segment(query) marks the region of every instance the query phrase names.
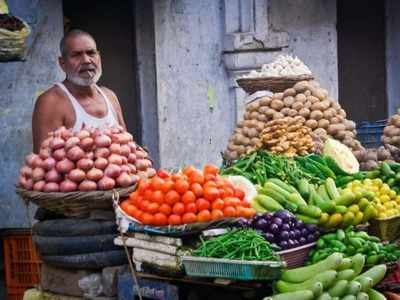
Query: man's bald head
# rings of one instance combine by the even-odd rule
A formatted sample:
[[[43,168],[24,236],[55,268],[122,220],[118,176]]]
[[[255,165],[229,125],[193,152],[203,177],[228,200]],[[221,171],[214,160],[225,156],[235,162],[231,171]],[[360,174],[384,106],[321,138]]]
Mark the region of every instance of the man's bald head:
[[[67,48],[67,41],[68,39],[77,37],[82,36],[86,36],[90,38],[95,42],[94,38],[87,32],[82,30],[77,29],[73,29],[73,30],[68,31],[63,37],[60,42],[60,52],[62,57],[65,57],[67,53],[68,49]]]

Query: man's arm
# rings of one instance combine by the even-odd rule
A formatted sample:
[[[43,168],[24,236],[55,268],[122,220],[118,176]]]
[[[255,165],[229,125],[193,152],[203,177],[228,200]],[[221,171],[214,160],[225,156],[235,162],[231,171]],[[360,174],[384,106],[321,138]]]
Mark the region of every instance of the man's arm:
[[[119,125],[123,126],[124,129],[127,130],[125,122],[123,116],[121,107],[117,97],[114,92],[107,88],[103,87],[102,88],[106,93],[109,99],[110,100],[114,110],[117,115]]]
[[[62,126],[63,126],[63,117],[59,109],[60,104],[57,98],[56,98],[50,93],[45,93],[40,96],[37,100],[35,104],[32,121],[33,148],[34,153],[38,153],[40,149],[41,143],[48,137],[48,133]]]

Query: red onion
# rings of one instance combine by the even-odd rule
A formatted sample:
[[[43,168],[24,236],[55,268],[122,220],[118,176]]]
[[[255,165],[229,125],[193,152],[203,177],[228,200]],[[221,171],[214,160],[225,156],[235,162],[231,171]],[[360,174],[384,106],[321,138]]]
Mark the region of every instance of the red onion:
[[[109,148],[109,149],[111,152],[112,153],[120,155],[121,153],[121,145],[116,143],[112,143]]]
[[[131,149],[130,149],[129,145],[125,144],[123,145],[121,145],[120,149],[121,149],[120,153],[122,156],[129,157],[130,153],[131,153]]]
[[[135,154],[134,153],[130,153],[128,157],[128,162],[133,164],[134,163],[135,163],[137,158]]]
[[[108,136],[104,134],[100,135],[95,138],[95,142],[97,147],[109,147],[111,144],[111,138]]]
[[[45,159],[42,164],[43,169],[47,171],[50,170],[55,167],[56,163],[56,160],[52,157],[48,157],[50,158]]]
[[[86,177],[86,176],[85,172],[80,169],[73,169],[66,177],[72,181],[77,182],[77,183],[83,181]]]
[[[99,169],[103,170],[107,167],[108,163],[108,160],[106,158],[100,157],[96,159],[94,163],[95,167]]]
[[[62,149],[57,149],[57,150],[53,152],[52,156],[58,161],[64,159],[66,156],[66,152],[64,148],[60,148]]]
[[[44,160],[48,158],[49,156],[50,158],[51,152],[50,148],[41,148],[39,152],[39,154],[40,158]]]
[[[97,148],[95,151],[95,158],[104,157],[102,158],[107,158],[110,154],[110,150],[107,148]]]
[[[65,149],[68,150],[74,146],[78,145],[80,143],[80,139],[78,137],[74,136],[70,137],[66,142],[65,145]]]
[[[79,185],[78,189],[81,191],[92,191],[97,190],[97,186],[96,182],[88,180],[83,180]]]
[[[68,179],[66,179],[60,183],[60,191],[63,192],[72,192],[77,190],[78,189],[78,185],[74,182]]]
[[[44,192],[59,192],[59,185],[57,183],[53,182],[50,182],[46,183],[43,189]]]
[[[96,168],[92,168],[92,169],[88,171],[86,175],[87,179],[94,181],[99,181],[102,177],[103,179],[104,174],[102,170]]]
[[[90,137],[90,132],[86,130],[82,130],[75,135],[81,140],[85,138]]]
[[[83,139],[80,142],[80,146],[83,150],[87,151],[91,150],[94,146],[94,141],[91,137],[87,137]]]
[[[65,141],[60,137],[54,137],[53,140],[50,141],[50,148],[54,150],[56,150],[64,147],[65,143]]]
[[[39,191],[39,192],[43,191],[44,187],[46,183],[46,181],[42,180],[37,182],[33,185],[33,190],[35,191]]]
[[[127,187],[133,184],[131,176],[124,172],[122,172],[118,178],[116,180],[117,184],[121,187]]]
[[[26,166],[24,166],[20,169],[20,173],[22,176],[30,178],[32,175],[32,169],[29,167],[25,165]]]
[[[109,190],[114,188],[116,183],[115,184],[115,180],[106,176],[104,177],[98,181],[98,186],[99,190]]]
[[[40,181],[40,180],[44,179],[45,175],[45,170],[44,172],[43,168],[37,167],[33,169],[32,174],[32,178],[34,182]]]
[[[111,164],[121,165],[122,163],[122,159],[120,155],[115,154],[111,154],[108,158],[108,162]]]
[[[46,182],[57,182],[57,183],[61,181],[62,179],[61,175],[58,173],[56,169],[51,169],[50,171],[46,172],[45,178]]]
[[[77,168],[81,169],[85,171],[87,171],[91,169],[94,165],[94,161],[86,158],[81,158],[77,163]]]
[[[104,174],[108,177],[112,178],[116,178],[120,175],[121,171],[120,167],[117,165],[113,164],[109,164],[106,168],[104,172]]]
[[[72,148],[67,151],[67,157],[72,161],[77,161],[84,157],[85,153],[79,146],[73,146]]]
[[[33,165],[35,160],[35,156],[36,157],[39,155],[32,153],[30,154],[25,157],[25,161],[26,165],[32,168],[33,167],[35,166]]]
[[[56,170],[60,173],[68,173],[75,168],[75,164],[71,161],[68,159],[66,158],[56,163]]]

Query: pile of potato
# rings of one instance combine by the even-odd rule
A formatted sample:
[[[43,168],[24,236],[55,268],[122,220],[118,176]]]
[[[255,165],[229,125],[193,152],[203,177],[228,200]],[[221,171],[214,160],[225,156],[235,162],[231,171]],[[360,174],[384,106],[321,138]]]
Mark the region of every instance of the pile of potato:
[[[248,104],[244,116],[244,120],[238,123],[229,141],[227,149],[224,153],[224,157],[231,160],[235,159],[262,146],[260,135],[268,121],[291,117],[302,116],[305,120],[304,125],[312,129],[314,135],[324,141],[330,136],[342,142],[354,151],[362,149],[360,142],[355,139],[356,135],[356,126],[354,122],[346,119],[346,113],[341,107],[339,103],[329,96],[327,90],[320,87],[318,82],[314,81],[302,81],[297,83],[291,88],[287,89],[282,93],[275,93],[270,97],[262,97]]]
[[[382,143],[386,145],[387,144],[392,145],[398,147],[400,147],[400,114],[398,113],[389,118],[389,119],[386,127],[384,128],[382,138]]]
[[[314,142],[312,136],[312,130],[308,127],[304,125],[305,119],[299,115],[295,117],[287,117],[270,121],[265,125],[265,129],[261,133],[261,140],[264,148],[274,153],[285,155],[291,157],[298,155],[305,155],[315,151]]]
[[[360,164],[360,169],[364,171],[372,170],[377,168],[380,164],[381,163],[385,161],[390,161],[394,159],[390,150],[383,146],[382,146],[376,149],[362,149],[354,151],[354,155],[355,155]]]

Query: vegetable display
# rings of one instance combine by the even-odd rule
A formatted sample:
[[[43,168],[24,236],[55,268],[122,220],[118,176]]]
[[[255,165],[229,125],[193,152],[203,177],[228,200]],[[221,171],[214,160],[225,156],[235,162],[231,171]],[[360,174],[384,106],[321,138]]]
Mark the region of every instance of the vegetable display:
[[[400,249],[398,249],[397,245],[393,243],[383,245],[377,237],[369,235],[363,231],[355,232],[350,227],[345,230],[339,229],[335,232],[326,234],[321,236],[316,245],[316,248],[309,253],[308,262],[313,264],[325,258],[335,252],[343,253],[345,257],[348,257],[360,253],[366,255],[366,266],[373,266],[379,263],[394,262],[400,258]]]
[[[249,229],[236,229],[207,241],[201,240],[201,245],[197,249],[193,251],[193,256],[209,257],[230,259],[237,260],[277,261],[281,260],[274,252],[270,244],[261,236],[256,231]]]
[[[61,192],[107,190],[117,187],[127,187],[133,185],[141,178],[154,177],[155,171],[152,167],[152,163],[146,151],[135,143],[131,134],[124,131],[121,126],[109,128],[97,129],[85,128],[78,132],[62,127],[53,132],[49,133],[49,137],[42,143],[39,154],[29,154],[25,160],[25,165],[21,168],[18,185],[28,190],[43,192]]]
[[[181,173],[172,174],[160,169],[152,179],[145,179],[140,181],[137,190],[131,194],[129,198],[121,203],[121,207],[123,211],[145,225],[153,225],[160,226],[185,224],[237,217],[252,218],[255,213],[254,209],[250,208],[244,191],[236,187],[227,179],[219,175],[219,170],[216,166],[208,164],[204,166],[203,172],[191,166],[184,168]]]
[[[383,295],[372,288],[384,278],[386,271],[386,265],[377,265],[362,273],[365,262],[365,257],[361,254],[357,254],[349,258],[343,258],[340,253],[333,253],[324,260],[312,265],[284,271],[282,275],[282,279],[277,282],[275,286],[277,293],[271,297],[264,298],[264,300],[285,300],[302,299],[306,300],[319,299],[385,299]],[[381,296],[384,298],[375,298]]]
[[[256,215],[252,220],[242,220],[240,225],[247,227],[253,228],[262,234],[268,242],[276,244],[278,246],[283,250],[293,248],[314,242],[319,238],[319,232],[317,226],[312,224],[306,224],[300,220],[299,220],[291,213],[285,210],[281,210],[274,213],[269,213]]]
[[[345,172],[349,174],[353,174],[359,172],[359,164],[356,158],[347,146],[333,139],[327,139],[324,145],[323,150],[323,154],[327,156],[332,158],[341,169]]]
[[[383,131],[382,139],[382,143],[392,145],[398,147],[400,146],[400,117],[399,112],[390,117],[386,126]]]

